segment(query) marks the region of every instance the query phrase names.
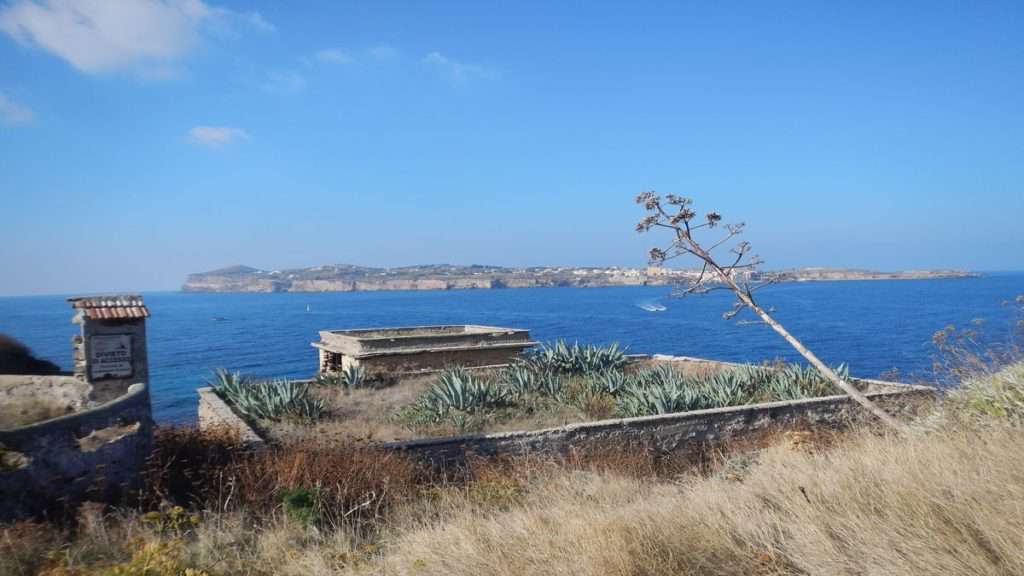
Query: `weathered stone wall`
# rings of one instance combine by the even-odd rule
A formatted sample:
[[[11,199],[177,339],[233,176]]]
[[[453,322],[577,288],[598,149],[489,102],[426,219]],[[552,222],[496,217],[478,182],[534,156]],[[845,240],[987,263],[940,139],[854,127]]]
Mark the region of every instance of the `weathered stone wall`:
[[[495,455],[537,453],[564,455],[575,450],[606,446],[632,447],[664,453],[678,453],[698,449],[710,443],[736,438],[779,427],[802,425],[841,427],[864,415],[863,410],[846,395],[703,410],[663,415],[577,423],[549,429],[409,440],[382,444],[385,448],[399,450],[440,467],[458,465],[469,455]],[[860,380],[867,383],[867,396],[892,414],[912,411],[935,396],[936,389],[925,386],[912,386],[874,380]],[[200,394],[200,428],[227,426],[245,438],[259,435],[225,403],[212,392]]]
[[[847,395],[694,411],[674,414],[579,423],[542,430],[423,439],[386,443],[384,447],[400,450],[438,466],[459,465],[469,454],[484,455],[538,453],[565,455],[571,451],[605,446],[632,447],[664,453],[677,453],[697,449],[708,443],[731,439],[777,427],[791,426],[796,424],[841,427],[863,411]],[[934,389],[920,386],[891,386],[888,391],[871,392],[867,396],[892,413],[913,409],[916,404],[934,396]]]
[[[239,435],[239,439],[244,443],[252,447],[258,447],[264,445],[264,440],[216,394],[212,388],[206,387],[197,390],[199,396],[198,413],[198,425],[200,429],[209,430],[221,428],[233,431]]]
[[[506,348],[487,350],[441,350],[409,354],[385,355],[361,358],[356,361],[369,375],[409,373],[440,370],[450,366],[476,367],[497,366],[508,364],[519,355],[520,348]],[[343,356],[343,368],[351,361],[351,357]]]
[[[149,382],[146,325],[141,321],[99,320],[90,320],[82,324],[81,335],[72,338],[74,368],[76,376],[85,381],[92,382],[95,388],[94,394],[98,400],[108,400],[123,394],[128,387],[137,382]],[[90,373],[89,356],[94,336],[127,335],[132,337],[132,372],[131,377],[96,379]]]
[[[27,515],[57,512],[64,506],[81,499],[109,500],[116,497],[138,481],[141,468],[152,447],[152,422],[148,387],[140,382],[130,386],[125,394],[110,401],[61,416],[18,427],[0,430],[0,521]]]
[[[0,430],[21,426],[78,411],[95,403],[91,397],[92,386],[72,376],[62,375],[41,376],[25,375],[0,375]]]

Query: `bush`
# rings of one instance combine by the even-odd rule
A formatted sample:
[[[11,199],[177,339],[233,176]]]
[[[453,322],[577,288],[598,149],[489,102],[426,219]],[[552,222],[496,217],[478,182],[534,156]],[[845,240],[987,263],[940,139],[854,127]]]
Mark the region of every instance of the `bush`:
[[[326,523],[340,522],[344,518],[355,522],[378,517],[398,502],[412,498],[425,475],[417,463],[400,454],[366,445],[348,444],[325,446],[286,446],[255,451],[246,449],[234,434],[185,428],[158,428],[155,435],[155,448],[144,471],[146,491],[142,499],[143,507],[154,507],[166,502],[194,508],[223,511],[237,510],[259,515],[270,514],[288,500],[298,501],[302,489],[314,493],[316,501],[316,520]]]
[[[308,525],[312,524],[318,520],[320,516],[320,510],[321,500],[318,491],[300,487],[285,489],[282,493],[282,501],[286,513],[291,519],[304,525]]]
[[[1006,419],[1018,424],[1024,423],[1024,362],[1018,362],[990,375],[977,376],[968,380],[960,387],[947,395],[947,406],[955,416],[975,419],[987,419],[991,418]]]

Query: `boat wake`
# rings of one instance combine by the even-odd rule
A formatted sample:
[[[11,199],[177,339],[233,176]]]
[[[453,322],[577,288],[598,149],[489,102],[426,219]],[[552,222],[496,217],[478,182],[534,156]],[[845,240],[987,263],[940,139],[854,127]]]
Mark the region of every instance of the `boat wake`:
[[[661,304],[654,300],[648,300],[644,301],[636,302],[635,305],[641,309],[650,312],[659,312],[666,311],[667,307]]]

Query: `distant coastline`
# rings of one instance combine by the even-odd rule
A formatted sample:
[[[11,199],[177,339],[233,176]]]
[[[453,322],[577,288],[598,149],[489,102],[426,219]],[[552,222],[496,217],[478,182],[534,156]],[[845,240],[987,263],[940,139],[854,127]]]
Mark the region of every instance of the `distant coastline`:
[[[308,268],[281,270],[264,270],[247,266],[235,266],[189,275],[182,287],[183,292],[265,293],[270,292],[345,292],[362,291],[487,289],[546,287],[580,287],[668,285],[700,275],[698,270],[654,267],[640,268],[608,267],[538,267],[516,268],[475,265],[470,266],[432,265],[391,268],[378,268],[347,265],[324,265]],[[886,272],[855,269],[809,268],[756,272],[753,280],[771,280],[782,282],[873,280],[910,280],[978,277],[977,273],[958,270],[921,270]]]

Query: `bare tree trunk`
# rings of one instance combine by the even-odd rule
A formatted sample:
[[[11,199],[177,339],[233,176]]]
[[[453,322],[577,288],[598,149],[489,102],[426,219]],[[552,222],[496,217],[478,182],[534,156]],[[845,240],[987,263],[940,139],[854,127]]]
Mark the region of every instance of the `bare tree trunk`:
[[[821,373],[835,385],[844,391],[852,398],[890,427],[901,428],[901,424],[849,383],[844,380],[808,349],[765,311],[751,300],[744,294],[737,292],[744,303],[749,307],[767,324],[780,335],[800,354]]]
[[[894,418],[879,407],[853,386],[841,378],[779,323],[772,318],[766,311],[756,304],[750,294],[738,286],[731,275],[714,261],[707,251],[690,242],[692,252],[710,265],[722,281],[726,283],[744,305],[750,308],[767,324],[780,335],[799,353],[822,374],[836,386],[845,392],[853,399],[890,427],[897,429],[902,428],[901,424]],[[680,239],[689,239],[689,235],[683,236],[680,231]]]

